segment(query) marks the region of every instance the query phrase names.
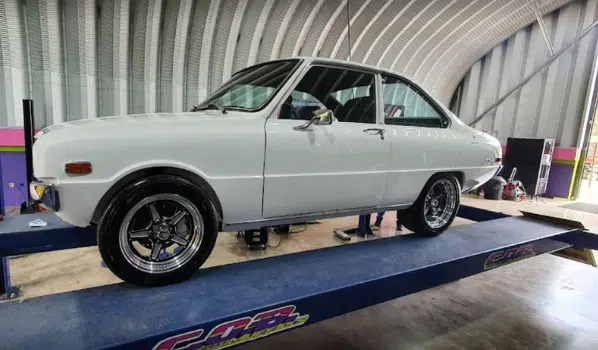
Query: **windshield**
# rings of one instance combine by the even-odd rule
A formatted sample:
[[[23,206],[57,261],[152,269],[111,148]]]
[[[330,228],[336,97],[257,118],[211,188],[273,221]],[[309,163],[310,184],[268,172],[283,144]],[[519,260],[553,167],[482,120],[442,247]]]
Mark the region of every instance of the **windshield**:
[[[195,109],[218,107],[226,109],[237,109],[250,111],[260,109],[268,103],[278,89],[284,84],[298,64],[298,60],[284,60],[259,65],[245,69],[236,74],[224,85]]]

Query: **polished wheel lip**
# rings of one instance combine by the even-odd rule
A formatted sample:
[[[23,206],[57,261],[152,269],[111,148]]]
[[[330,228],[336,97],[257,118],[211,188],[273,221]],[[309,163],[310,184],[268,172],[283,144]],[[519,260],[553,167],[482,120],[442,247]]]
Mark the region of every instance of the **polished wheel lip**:
[[[452,217],[456,207],[458,195],[457,190],[453,182],[449,179],[444,178],[435,181],[428,191],[424,200],[424,219],[429,227],[432,229],[439,229],[448,223]],[[435,190],[440,190],[440,193],[436,193]]]
[[[200,248],[203,241],[204,224],[202,215],[193,203],[181,195],[170,193],[164,193],[146,197],[134,205],[128,212],[122,222],[119,231],[119,247],[126,261],[137,270],[151,274],[159,274],[172,272],[187,264],[195,255]],[[130,226],[136,214],[147,206],[162,201],[172,202],[182,210],[171,217],[160,216],[154,205],[150,211],[154,221],[145,229],[153,234],[153,227],[160,230],[150,239],[153,247],[157,247],[156,251],[160,251],[162,244],[166,242],[169,221],[177,221],[177,216],[181,215],[179,220],[188,215],[190,232],[186,241],[176,234],[175,229],[171,227],[173,234],[169,235],[171,240],[178,244],[186,242],[179,251],[164,260],[160,260],[158,254],[151,254],[149,258],[140,256],[133,248],[131,244],[131,239],[137,239],[141,235],[145,235],[144,230],[131,231]],[[131,234],[138,236],[132,238]],[[156,255],[153,260],[151,255]],[[180,214],[184,210],[186,214]]]

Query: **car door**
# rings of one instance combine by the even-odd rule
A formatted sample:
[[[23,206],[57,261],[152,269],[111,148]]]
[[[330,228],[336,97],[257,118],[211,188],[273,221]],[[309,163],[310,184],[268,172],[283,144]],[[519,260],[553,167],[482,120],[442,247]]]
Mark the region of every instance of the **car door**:
[[[270,117],[266,123],[266,148],[264,172],[263,218],[271,218],[378,206],[382,198],[388,174],[390,146],[377,104],[382,100],[375,94],[377,81],[376,75],[370,72],[315,65],[310,68],[295,87],[276,115]],[[327,108],[335,114],[331,125],[312,125],[302,131],[295,128],[306,123],[314,116],[313,110]]]
[[[416,200],[429,178],[437,172],[454,170],[456,163],[455,159],[463,149],[454,148],[460,144],[459,135],[448,128],[449,119],[433,101],[416,85],[400,77],[382,74],[381,78],[382,102],[384,106],[384,123],[386,124],[391,145],[391,154],[389,174],[386,190],[381,205],[391,205],[412,203]]]

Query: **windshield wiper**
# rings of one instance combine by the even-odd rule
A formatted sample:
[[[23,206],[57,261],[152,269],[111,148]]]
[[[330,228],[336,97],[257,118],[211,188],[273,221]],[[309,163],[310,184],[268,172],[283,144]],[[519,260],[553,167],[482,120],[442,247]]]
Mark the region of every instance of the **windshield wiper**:
[[[215,108],[219,110],[222,114],[226,114],[227,113],[226,108],[225,110],[223,106],[218,105],[214,103],[210,103],[206,105],[200,105],[192,107],[191,112],[195,112],[201,110],[212,108]]]

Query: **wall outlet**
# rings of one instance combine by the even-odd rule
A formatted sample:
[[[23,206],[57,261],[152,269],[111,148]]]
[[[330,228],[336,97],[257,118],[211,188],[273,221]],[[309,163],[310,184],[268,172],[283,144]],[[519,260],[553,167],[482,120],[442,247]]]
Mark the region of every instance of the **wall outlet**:
[[[9,188],[14,188],[15,185],[14,182],[9,182],[8,184]]]

